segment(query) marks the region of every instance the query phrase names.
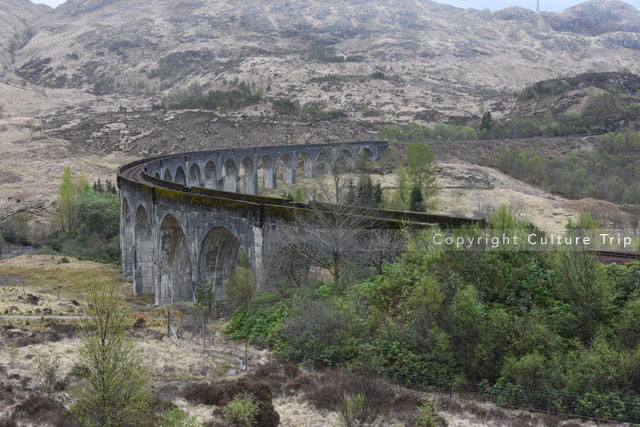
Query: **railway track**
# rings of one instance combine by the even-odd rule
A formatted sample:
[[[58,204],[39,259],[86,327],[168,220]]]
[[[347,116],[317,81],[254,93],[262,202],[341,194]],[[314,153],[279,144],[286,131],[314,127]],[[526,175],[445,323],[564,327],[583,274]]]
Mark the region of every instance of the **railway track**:
[[[605,264],[620,263],[626,264],[632,262],[640,262],[640,252],[609,251],[596,251],[596,255],[601,262]]]

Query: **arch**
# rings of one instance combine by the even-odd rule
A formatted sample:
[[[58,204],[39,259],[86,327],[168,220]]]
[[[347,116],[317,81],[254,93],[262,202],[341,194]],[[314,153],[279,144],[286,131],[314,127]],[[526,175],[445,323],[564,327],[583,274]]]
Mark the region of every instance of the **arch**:
[[[278,159],[276,166],[276,170],[278,171],[282,168],[282,175],[284,184],[295,184],[295,170],[292,163],[291,157],[286,153],[281,155]]]
[[[128,201],[126,197],[123,197],[121,216],[122,226],[122,251],[124,270],[123,272],[126,280],[131,280],[135,271],[134,259],[133,240],[132,235],[133,231],[131,228],[131,216]]]
[[[291,242],[274,249],[274,253],[270,257],[268,262],[267,277],[266,284],[283,295],[292,295],[296,289],[300,288],[312,283],[316,277],[313,276],[312,270],[320,267],[313,260],[319,260],[326,257],[312,245],[305,242],[299,241],[297,242]]]
[[[163,176],[163,180],[172,182],[173,180],[171,172],[169,169],[166,169],[164,172]]]
[[[258,168],[258,178],[259,182],[262,182],[265,189],[275,189],[277,186],[276,173],[276,169],[272,158],[268,155],[264,155],[259,159]],[[260,172],[262,175],[262,181],[260,181]]]
[[[355,166],[358,170],[362,171],[366,171],[371,169],[372,163],[374,162],[375,156],[372,150],[367,147],[363,147],[358,153],[355,162]]]
[[[193,163],[190,168],[189,177],[189,185],[191,186],[202,187],[203,185],[201,176],[200,169],[196,163]]]
[[[156,172],[154,176],[156,177],[154,178],[160,179],[160,175],[159,172]]]
[[[240,170],[239,174],[241,179],[242,189],[244,193],[249,194],[257,194],[257,179],[256,168],[254,162],[252,158],[247,156],[242,159],[240,166]]]
[[[337,154],[334,167],[334,173],[343,173],[352,170],[354,166],[355,160],[350,150],[346,149],[341,149]]]
[[[333,173],[333,162],[330,155],[328,151],[321,151],[317,156],[315,161],[315,165],[316,173],[329,174]]]
[[[214,189],[214,190],[218,188],[217,183],[217,170],[214,162],[210,160],[205,164],[204,175],[204,187],[210,189]]]
[[[235,161],[231,158],[227,158],[223,165],[223,191],[236,192],[238,191],[238,170]]]
[[[168,215],[164,220],[160,228],[159,243],[159,284],[160,304],[174,303],[182,301],[193,301],[194,299],[191,264],[186,237],[182,227],[175,217]]]
[[[175,173],[175,178],[174,182],[178,184],[185,185],[186,185],[186,178],[184,170],[182,166],[178,166]]]
[[[309,153],[303,152],[298,157],[298,162],[297,169],[301,164],[303,173],[305,178],[315,177],[315,166],[312,158]]]
[[[225,286],[228,281],[235,270],[238,260],[238,252],[240,248],[240,242],[231,231],[223,227],[216,227],[211,229],[203,241],[201,248],[199,261],[200,277],[202,281],[210,281],[214,288],[217,300],[224,300],[225,290]]]
[[[137,295],[154,295],[154,289],[153,258],[154,254],[151,224],[146,210],[141,204],[137,209],[135,214],[134,251],[135,274],[134,277],[134,293]]]

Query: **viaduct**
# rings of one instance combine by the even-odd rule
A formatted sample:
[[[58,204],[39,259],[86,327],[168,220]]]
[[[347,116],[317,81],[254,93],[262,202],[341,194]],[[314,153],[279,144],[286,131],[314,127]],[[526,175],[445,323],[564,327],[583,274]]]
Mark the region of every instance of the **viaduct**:
[[[194,300],[196,285],[204,280],[212,281],[218,299],[223,299],[225,284],[235,269],[239,248],[248,256],[257,287],[264,286],[270,258],[282,248],[277,228],[285,224],[293,224],[296,212],[308,211],[308,206],[281,198],[258,195],[259,180],[265,189],[277,189],[279,175],[285,184],[295,184],[297,170],[306,177],[312,177],[320,172],[333,173],[337,167],[353,168],[359,158],[377,161],[387,147],[387,142],[374,141],[339,144],[279,146],[184,153],[141,160],[122,166],[117,173],[121,207],[120,235],[124,279],[133,282],[135,295],[154,295],[155,305]],[[373,209],[364,209],[366,217],[391,223],[409,222],[420,225],[437,224],[444,227],[453,227],[474,221],[469,219]]]

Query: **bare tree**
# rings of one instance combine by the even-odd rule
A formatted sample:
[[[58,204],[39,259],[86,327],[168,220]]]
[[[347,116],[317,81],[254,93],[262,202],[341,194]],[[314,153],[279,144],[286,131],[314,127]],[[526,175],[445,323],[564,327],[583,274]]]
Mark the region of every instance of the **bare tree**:
[[[328,269],[331,273],[337,286],[343,285],[342,269],[347,256],[362,233],[365,218],[358,214],[359,204],[357,198],[348,197],[351,181],[346,174],[337,169],[327,180],[320,174],[316,179],[317,189],[307,209],[300,213],[295,213],[295,225],[297,230],[305,235],[305,242],[295,241],[290,245],[294,251],[308,260],[312,264]]]
[[[374,268],[377,274],[381,274],[385,264],[393,262],[398,255],[406,249],[406,241],[405,237],[400,231],[387,228],[378,228],[370,230],[365,230],[358,238],[356,243],[357,247],[357,257],[367,265]]]

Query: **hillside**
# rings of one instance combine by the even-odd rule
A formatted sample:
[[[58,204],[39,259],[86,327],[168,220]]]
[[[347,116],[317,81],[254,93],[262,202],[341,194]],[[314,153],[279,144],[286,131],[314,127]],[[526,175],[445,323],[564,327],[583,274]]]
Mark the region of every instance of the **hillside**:
[[[0,5],[0,77],[4,74],[7,67],[14,63],[14,54],[24,46],[29,40],[34,32],[33,28],[37,21],[48,13],[46,7],[35,5],[27,0],[4,0]]]
[[[638,73],[640,14],[624,2],[594,0],[559,13],[536,13],[516,7],[496,12],[454,8],[429,1],[307,1],[295,2],[200,0],[176,2],[171,0],[69,0],[39,22],[30,41],[16,53],[13,82],[47,88],[74,89],[99,95],[116,94],[93,102],[113,108],[128,102],[143,108],[197,81],[201,91],[226,88],[225,82],[240,80],[264,89],[268,96],[316,103],[360,115],[364,110],[383,112],[392,120],[434,122],[450,119],[468,120],[478,115],[481,103],[499,114],[509,109],[503,98],[506,93],[543,79],[593,70],[603,72],[624,69]]]

